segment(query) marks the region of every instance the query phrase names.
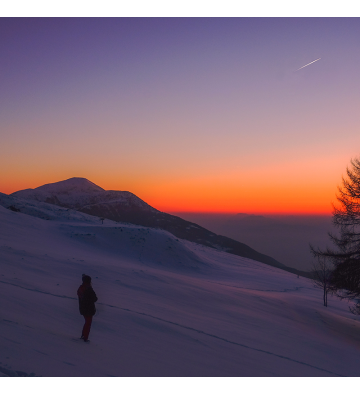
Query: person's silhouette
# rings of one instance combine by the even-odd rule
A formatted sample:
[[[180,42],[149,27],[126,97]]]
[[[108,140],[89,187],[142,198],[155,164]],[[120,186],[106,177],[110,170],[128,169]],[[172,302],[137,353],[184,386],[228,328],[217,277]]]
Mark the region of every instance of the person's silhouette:
[[[83,328],[81,338],[86,342],[90,341],[88,339],[92,322],[92,318],[96,311],[95,307],[95,303],[98,299],[92,287],[91,282],[91,277],[87,275],[83,274],[82,279],[83,283],[78,289],[77,293],[79,301],[79,308],[80,314],[84,316],[85,322]]]

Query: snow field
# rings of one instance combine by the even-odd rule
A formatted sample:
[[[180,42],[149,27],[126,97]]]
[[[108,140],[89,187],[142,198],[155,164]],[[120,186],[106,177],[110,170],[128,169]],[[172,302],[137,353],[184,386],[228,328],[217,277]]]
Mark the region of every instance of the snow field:
[[[56,220],[49,221],[0,207],[0,291],[1,305],[0,328],[0,374],[6,376],[209,376],[359,376],[360,325],[357,318],[349,312],[347,302],[330,297],[328,308],[323,307],[321,290],[314,288],[309,280],[261,263],[178,239],[165,231],[106,221],[102,226],[96,218],[83,214],[69,218],[67,209],[59,212]],[[83,273],[91,275],[99,299],[90,335],[90,345],[79,341],[83,320],[79,314],[76,293]]]

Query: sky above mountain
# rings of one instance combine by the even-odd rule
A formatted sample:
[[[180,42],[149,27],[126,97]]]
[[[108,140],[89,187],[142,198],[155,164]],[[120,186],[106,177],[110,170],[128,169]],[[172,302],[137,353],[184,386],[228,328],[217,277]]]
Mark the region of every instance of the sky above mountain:
[[[359,143],[359,79],[360,53],[357,49],[360,26],[359,18],[184,18],[31,19],[1,18],[0,23],[0,105],[1,167],[0,192],[8,193],[74,177],[85,177],[105,189],[130,191],[161,211],[188,211],[275,213],[330,213],[337,186],[351,158],[357,156]],[[303,66],[319,58],[320,60],[299,70]]]

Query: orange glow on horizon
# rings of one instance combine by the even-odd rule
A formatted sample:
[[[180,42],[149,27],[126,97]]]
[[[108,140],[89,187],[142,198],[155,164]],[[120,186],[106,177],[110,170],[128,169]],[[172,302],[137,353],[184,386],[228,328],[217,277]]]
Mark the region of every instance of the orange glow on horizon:
[[[243,170],[235,167],[215,166],[208,170],[194,168],[191,172],[170,170],[165,169],[164,173],[146,172],[131,168],[126,171],[108,172],[96,163],[92,166],[73,166],[69,164],[65,167],[48,168],[40,167],[35,170],[22,167],[14,168],[0,180],[0,192],[9,194],[18,190],[36,187],[74,177],[83,177],[107,190],[129,191],[153,207],[164,212],[231,213],[317,215],[329,215],[333,212],[331,202],[336,202],[336,187],[341,180],[341,173],[348,161],[335,162],[333,157],[302,160],[295,159],[284,164],[275,163],[270,166],[261,164]]]
[[[193,213],[232,214],[243,213],[269,215],[332,215],[332,204],[336,199],[335,195],[336,191],[334,185],[306,186],[308,187],[289,185],[274,185],[268,184],[261,187],[248,181],[243,187],[235,187],[227,182],[219,182],[215,184],[205,181],[191,180],[168,183],[156,183],[146,182],[140,183],[129,180],[125,180],[123,189],[118,187],[119,182],[106,178],[99,182],[98,177],[85,177],[106,190],[125,190],[133,193],[153,207],[163,212],[178,213]],[[10,182],[0,191],[7,194],[23,189],[32,188],[49,183],[40,178],[26,181],[19,180]],[[62,177],[57,180],[66,179],[72,177]]]
[[[93,20],[87,19],[57,20],[51,23],[45,19],[9,19],[5,22],[1,44],[3,58],[7,60],[1,70],[2,85],[0,179],[0,191],[7,194],[81,176],[106,190],[129,191],[153,207],[164,212],[231,213],[318,215],[330,215],[338,187],[351,159],[360,155],[358,66],[360,53],[357,49],[358,20],[344,20],[340,18],[298,19],[295,24],[289,19],[206,19],[178,20],[174,23],[166,19]]]
[[[292,204],[285,205],[275,204],[271,206],[250,204],[245,205],[217,205],[217,206],[208,204],[188,205],[177,206],[166,202],[153,200],[155,201],[143,199],[144,200],[153,207],[161,211],[171,213],[191,213],[214,214],[235,214],[242,213],[262,215],[332,215],[332,208],[331,204],[324,205],[318,204],[317,205],[305,204],[300,208]]]

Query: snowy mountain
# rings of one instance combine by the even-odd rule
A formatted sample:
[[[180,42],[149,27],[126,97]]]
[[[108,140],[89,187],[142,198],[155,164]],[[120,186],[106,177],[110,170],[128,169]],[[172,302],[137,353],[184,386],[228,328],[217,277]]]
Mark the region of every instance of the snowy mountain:
[[[119,191],[107,191],[84,178],[79,178],[75,177],[70,179],[54,183],[47,184],[34,189],[28,189],[15,192],[10,195],[14,197],[26,200],[32,200],[54,204],[64,207],[85,211],[91,211],[99,206],[107,208],[110,212],[112,207],[119,205],[131,211],[132,210],[155,212],[157,211],[133,194],[129,192]]]
[[[107,191],[84,178],[72,178],[64,181],[44,185],[34,189],[27,189],[12,193],[9,197],[35,202],[43,202],[69,208],[98,217],[120,222],[124,222],[166,230],[176,237],[252,259],[304,276],[309,276],[309,274],[286,266],[271,257],[254,250],[247,245],[224,236],[218,235],[196,224],[166,213],[160,212],[130,192],[118,191]]]
[[[49,204],[36,202],[31,203],[5,195],[0,195],[3,204],[13,202],[12,210],[0,205],[0,289],[1,307],[0,330],[0,375],[7,376],[286,376],[360,376],[360,322],[349,311],[347,302],[331,297],[327,308],[322,306],[322,292],[309,280],[265,264],[177,238],[167,231],[105,220],[103,224],[95,217]],[[79,340],[84,318],[79,315],[76,291],[81,282],[82,272],[92,276],[94,289],[99,297],[88,344]],[[41,219],[39,215],[49,216],[52,220]]]

